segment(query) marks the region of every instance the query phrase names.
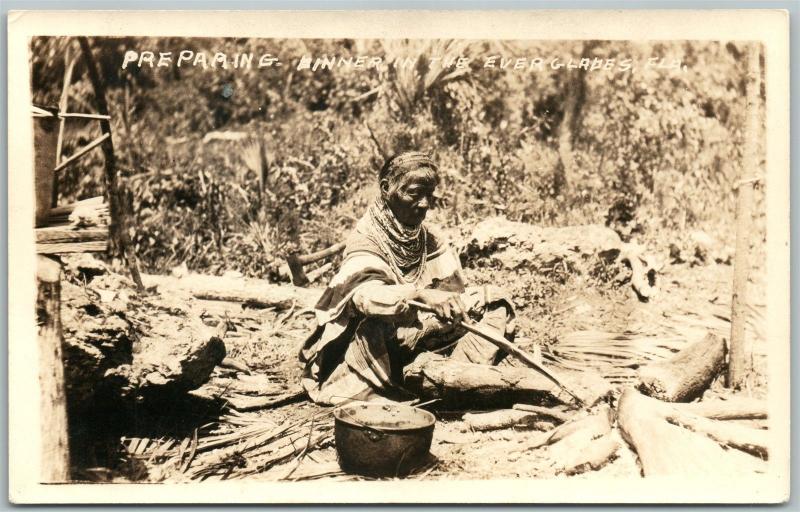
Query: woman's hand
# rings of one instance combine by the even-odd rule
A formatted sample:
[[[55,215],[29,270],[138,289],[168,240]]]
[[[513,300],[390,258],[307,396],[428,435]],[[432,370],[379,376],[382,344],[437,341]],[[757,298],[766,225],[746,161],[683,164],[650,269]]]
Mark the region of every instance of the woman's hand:
[[[432,308],[436,315],[445,320],[457,322],[467,318],[467,309],[464,305],[458,293],[449,292],[435,289],[423,289],[416,291],[413,300],[419,301]]]

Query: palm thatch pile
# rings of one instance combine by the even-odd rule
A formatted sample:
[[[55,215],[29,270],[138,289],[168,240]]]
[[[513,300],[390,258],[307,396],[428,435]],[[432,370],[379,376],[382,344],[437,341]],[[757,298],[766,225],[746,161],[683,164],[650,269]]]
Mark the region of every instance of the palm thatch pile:
[[[628,330],[621,332],[610,332],[595,330],[585,330],[573,332],[561,338],[558,343],[548,347],[543,352],[543,357],[549,362],[560,368],[579,371],[589,369],[597,371],[613,384],[626,384],[635,380],[640,367],[649,363],[668,359],[691,343],[700,340],[709,332],[727,340],[730,333],[730,306],[723,303],[710,303],[705,311],[682,310],[668,315],[650,315],[646,318],[642,318]],[[764,321],[764,306],[749,304],[747,320],[748,337],[752,342],[756,354],[763,348],[765,338]]]

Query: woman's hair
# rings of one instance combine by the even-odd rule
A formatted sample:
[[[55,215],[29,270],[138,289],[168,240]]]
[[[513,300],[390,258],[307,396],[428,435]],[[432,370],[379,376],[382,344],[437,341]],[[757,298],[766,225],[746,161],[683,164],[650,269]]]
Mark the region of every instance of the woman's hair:
[[[379,173],[379,181],[387,180],[390,184],[394,184],[404,175],[410,172],[421,169],[428,169],[432,178],[438,183],[440,178],[438,168],[429,155],[421,152],[413,151],[406,151],[394,155],[387,159],[384,164]]]

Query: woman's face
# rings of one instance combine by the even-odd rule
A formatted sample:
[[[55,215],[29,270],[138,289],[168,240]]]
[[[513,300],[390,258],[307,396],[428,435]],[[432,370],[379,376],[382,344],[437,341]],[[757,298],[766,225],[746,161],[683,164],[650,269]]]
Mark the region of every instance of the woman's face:
[[[387,181],[381,182],[381,189],[385,200],[396,218],[403,224],[409,226],[417,226],[423,222],[429,209],[434,205],[434,195],[437,183],[430,170],[425,168],[409,172],[401,177],[396,185],[392,187]]]

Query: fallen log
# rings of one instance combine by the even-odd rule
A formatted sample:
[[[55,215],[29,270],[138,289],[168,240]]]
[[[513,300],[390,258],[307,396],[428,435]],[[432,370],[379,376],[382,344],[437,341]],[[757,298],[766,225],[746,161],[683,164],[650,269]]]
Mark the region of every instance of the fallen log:
[[[670,402],[688,402],[700,396],[717,376],[721,374],[725,366],[726,349],[724,340],[712,334],[708,334],[705,338],[686,347],[670,360],[646,365],[639,370],[639,389],[646,395]]]
[[[149,275],[141,275],[146,287],[158,287],[160,291],[168,290],[186,292],[199,299],[242,303],[251,307],[268,308],[274,308],[278,310],[287,310],[293,307],[311,308],[315,305],[321,294],[321,290],[302,288],[289,285],[280,285],[272,284],[262,280],[237,277],[225,277],[196,274],[189,274],[179,278],[171,276]]]
[[[767,469],[764,461],[737,449],[726,449],[707,435],[689,430],[668,421],[667,416],[677,409],[670,405],[645,396],[632,389],[626,389],[618,401],[617,418],[622,436],[631,446],[637,454],[644,476],[660,476],[705,477],[712,474],[716,477],[735,477],[755,473],[762,473]]]
[[[451,405],[466,404],[475,407],[487,405],[493,408],[508,407],[516,403],[525,403],[545,405],[570,404],[574,399],[548,378],[532,369],[512,366],[492,366],[454,361],[431,353],[424,353],[404,368],[404,385],[408,390],[426,400],[439,399]],[[607,384],[600,378],[587,373],[582,375],[577,372],[560,372],[559,376],[572,389],[578,390],[584,403],[593,403],[610,390]]]

